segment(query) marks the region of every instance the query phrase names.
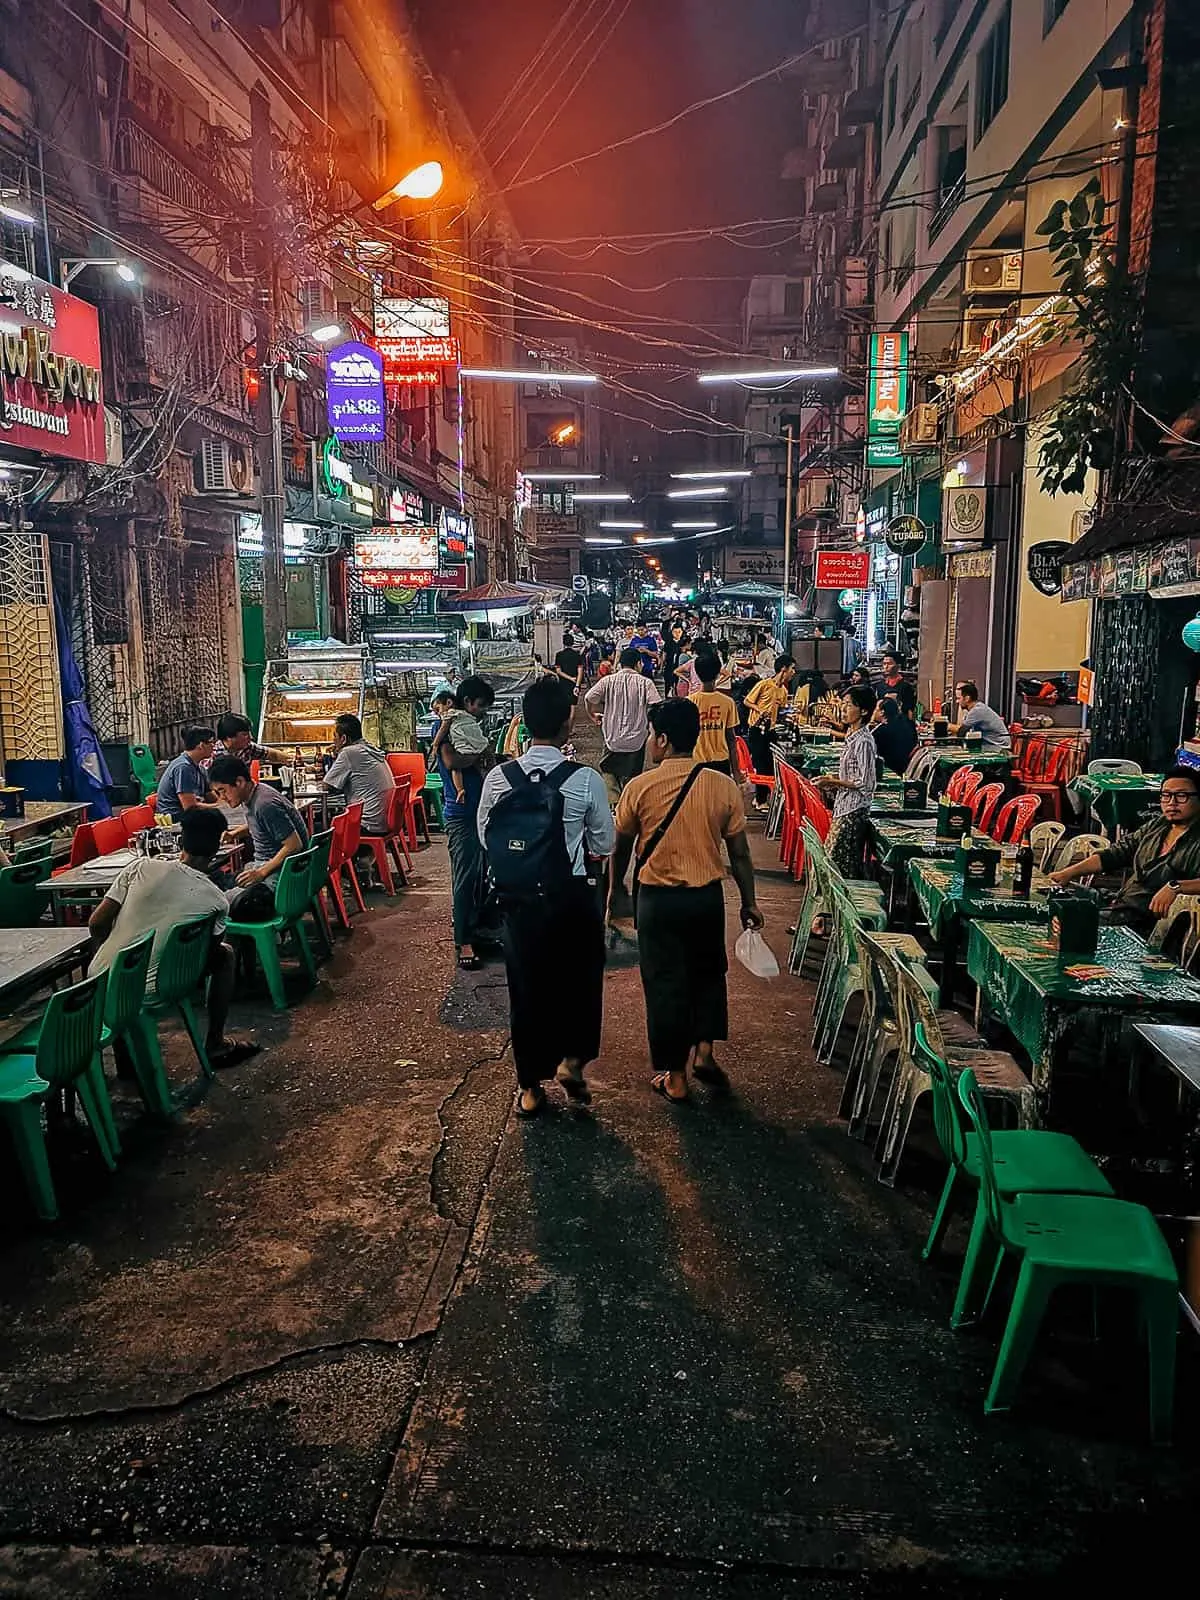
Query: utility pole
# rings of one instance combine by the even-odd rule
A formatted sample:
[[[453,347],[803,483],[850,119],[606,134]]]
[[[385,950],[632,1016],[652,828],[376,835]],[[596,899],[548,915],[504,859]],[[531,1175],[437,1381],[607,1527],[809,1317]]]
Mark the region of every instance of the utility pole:
[[[786,606],[790,590],[792,517],[793,513],[793,467],[794,429],[792,423],[785,427],[786,450],[784,545],[783,595],[784,610],[781,619],[781,637],[785,628]]]
[[[256,447],[260,473],[264,635],[266,660],[283,660],[287,652],[287,631],[284,544],[285,489],[284,485],[280,396],[277,380],[279,365],[275,312],[276,263],[274,238],[278,219],[278,192],[268,94],[260,80],[250,92],[252,192],[256,224],[255,358],[258,380],[255,414]]]

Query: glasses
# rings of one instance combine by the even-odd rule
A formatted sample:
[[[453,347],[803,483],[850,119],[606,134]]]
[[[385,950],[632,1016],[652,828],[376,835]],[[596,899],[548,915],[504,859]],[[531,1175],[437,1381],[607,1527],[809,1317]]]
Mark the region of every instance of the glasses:
[[[1170,804],[1190,803],[1200,798],[1194,791],[1173,791],[1161,790],[1160,795],[1161,804]]]

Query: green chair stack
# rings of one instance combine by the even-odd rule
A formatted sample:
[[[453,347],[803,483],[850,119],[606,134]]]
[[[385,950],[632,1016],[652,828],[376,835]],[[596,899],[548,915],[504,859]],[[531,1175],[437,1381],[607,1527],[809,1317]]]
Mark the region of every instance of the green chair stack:
[[[262,922],[228,921],[225,932],[232,937],[250,940],[262,965],[275,1010],[287,1010],[287,1002],[280,953],[280,939],[289,935],[309,981],[315,985],[317,981],[316,967],[303,922],[310,905],[314,850],[308,850],[289,857],[284,863],[275,886],[275,915]]]
[[[851,921],[851,936],[855,947],[857,963],[863,975],[863,1004],[838,1111],[848,1122],[847,1132],[852,1136],[863,1136],[867,1128],[863,1112],[873,1096],[884,1063],[901,1050],[896,955],[906,955],[918,971],[923,971],[924,951],[913,935],[868,932],[855,917]]]
[[[175,1011],[183,1021],[205,1076],[214,1077],[194,1007],[208,964],[215,920],[215,912],[174,925],[165,939],[156,966],[154,992],[147,995],[136,1020],[126,1032],[144,1101],[152,1113],[170,1118],[177,1108],[165,1072],[158,1036],[157,1019],[166,1012]]]
[[[429,822],[434,822],[444,833],[445,829],[443,803],[443,784],[440,774],[428,771],[421,794],[425,802]]]
[[[851,995],[863,992],[863,976],[858,964],[852,929],[859,925],[881,930],[886,926],[886,911],[881,900],[865,902],[848,888],[845,880],[830,867],[825,892],[825,913],[829,921],[829,934],[814,1005],[813,1043],[819,1061],[831,1061]]]
[[[109,1170],[115,1170],[119,1149],[99,1055],[106,991],[103,973],[51,995],[41,1021],[30,1032],[30,1048],[20,1048],[21,1039],[11,1040],[0,1057],[0,1113],[9,1128],[19,1165],[39,1217],[47,1222],[57,1220],[58,1205],[47,1153],[41,1105],[56,1089],[72,1089],[77,1093],[102,1158]]]
[[[33,927],[41,921],[49,906],[48,896],[40,887],[51,875],[51,858],[48,853],[42,857],[0,869],[0,928]]]
[[[327,910],[324,900],[324,892],[328,884],[330,863],[334,837],[333,828],[311,836],[310,851],[312,859],[310,879],[310,908],[317,933],[323,945],[323,958],[333,953],[333,938]]]
[[[1178,1308],[1178,1277],[1171,1254],[1153,1215],[1145,1207],[1102,1195],[1022,1192],[1005,1198],[998,1179],[992,1139],[978,1082],[969,1068],[958,1079],[959,1097],[974,1130],[986,1235],[962,1269],[968,1281],[990,1269],[992,1292],[1006,1257],[1018,1265],[1018,1277],[984,1410],[987,1414],[1010,1408],[1054,1289],[1072,1283],[1128,1289],[1136,1296],[1149,1356],[1151,1433],[1156,1440],[1168,1440],[1172,1424]],[[985,1260],[990,1243],[994,1262]]]
[[[884,914],[884,894],[881,886],[871,880],[847,880],[836,874],[822,840],[809,819],[805,818],[801,824],[805,853],[804,882],[804,899],[797,919],[795,936],[789,962],[789,970],[796,974],[802,970],[811,936],[812,922],[819,916],[828,915],[831,878],[835,876],[853,903],[862,907],[874,924],[879,914]]]
[[[143,744],[135,744],[130,747],[130,768],[133,778],[139,787],[141,800],[145,801],[150,794],[156,792],[158,780],[156,761],[149,747]]]

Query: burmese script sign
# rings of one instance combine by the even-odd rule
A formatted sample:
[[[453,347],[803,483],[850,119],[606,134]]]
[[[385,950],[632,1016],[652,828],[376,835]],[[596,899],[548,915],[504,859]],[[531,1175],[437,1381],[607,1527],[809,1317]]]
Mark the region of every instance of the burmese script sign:
[[[59,457],[102,464],[107,461],[98,315],[93,306],[0,261],[0,444],[42,452]]]

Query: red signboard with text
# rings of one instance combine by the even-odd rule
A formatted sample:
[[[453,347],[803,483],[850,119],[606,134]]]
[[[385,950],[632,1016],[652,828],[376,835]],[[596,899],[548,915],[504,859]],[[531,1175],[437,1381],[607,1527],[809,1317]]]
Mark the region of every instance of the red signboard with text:
[[[467,567],[461,567],[442,571],[421,569],[379,568],[356,568],[356,575],[364,588],[378,590],[421,590],[430,589],[463,590],[467,589]]]
[[[816,564],[814,586],[819,590],[863,589],[869,586],[870,576],[871,553],[868,549],[856,550],[819,550],[816,554]]]
[[[107,460],[101,368],[100,331],[96,309],[84,301],[0,261],[0,443],[68,459],[102,464]]]

